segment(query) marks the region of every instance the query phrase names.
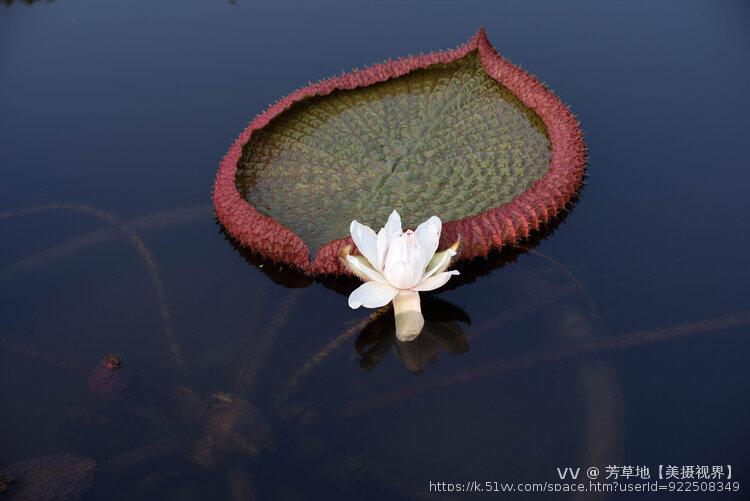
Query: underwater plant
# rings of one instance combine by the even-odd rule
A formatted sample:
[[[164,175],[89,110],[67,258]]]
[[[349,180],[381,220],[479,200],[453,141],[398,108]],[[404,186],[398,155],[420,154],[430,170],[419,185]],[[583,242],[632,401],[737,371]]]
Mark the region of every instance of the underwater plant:
[[[407,217],[403,226],[411,229],[434,213],[443,217],[442,247],[461,239],[456,261],[487,256],[490,252],[525,238],[565,208],[582,183],[586,153],[579,125],[570,111],[543,83],[497,54],[481,28],[469,42],[457,49],[389,61],[309,85],[285,97],[254,119],[230,148],[217,171],[213,199],[217,218],[235,242],[274,262],[293,267],[309,275],[347,275],[352,272],[338,260],[341,250],[354,242],[347,234],[352,218],[371,226],[384,219],[394,207]]]
[[[0,494],[9,494],[11,499],[47,501],[70,501],[78,499],[88,490],[92,483],[97,467],[96,461],[90,458],[76,454],[53,454],[47,456],[25,460],[10,467],[9,474],[0,475]]]
[[[0,332],[0,351],[38,365],[79,376],[81,397],[87,387],[100,399],[80,399],[84,412],[73,414],[65,428],[97,425],[114,440],[112,447],[90,442],[81,453],[56,454],[53,449],[8,466],[0,465],[0,492],[7,491],[11,499],[78,499],[94,484],[98,486],[95,495],[101,497],[103,489],[117,497],[142,498],[158,491],[159,499],[184,493],[196,476],[225,481],[222,489],[234,499],[252,499],[257,483],[262,494],[270,492],[269,479],[256,477],[256,470],[281,456],[276,447],[288,447],[304,459],[311,474],[335,479],[351,471],[355,488],[360,477],[374,480],[388,492],[411,498],[423,490],[423,485],[397,480],[391,463],[374,461],[376,453],[346,454],[338,444],[315,432],[319,423],[336,423],[413,400],[441,394],[448,388],[484,381],[497,385],[509,374],[534,368],[542,370],[569,359],[580,365],[581,395],[585,398],[583,464],[599,464],[616,456],[621,448],[622,414],[616,377],[605,354],[701,335],[714,335],[750,325],[750,313],[738,312],[692,322],[608,336],[597,325],[594,305],[579,281],[543,253],[524,248],[547,263],[540,276],[514,275],[514,270],[499,275],[520,288],[509,296],[512,304],[497,304],[490,317],[470,330],[472,346],[488,333],[523,326],[541,310],[557,309],[551,324],[559,343],[526,353],[503,354],[466,367],[447,367],[405,385],[375,384],[371,376],[365,385],[350,378],[342,378],[334,385],[313,385],[315,372],[323,373],[324,363],[359,333],[355,346],[365,370],[371,371],[391,348],[409,371],[420,372],[435,360],[437,350],[458,355],[468,350],[468,339],[457,324],[470,322],[467,314],[433,297],[424,298],[425,329],[419,340],[401,344],[394,338],[394,320],[388,306],[375,311],[370,317],[345,327],[299,365],[282,385],[267,376],[273,353],[268,349],[282,333],[303,288],[292,290],[261,324],[250,326],[252,343],[231,348],[242,354],[236,362],[222,366],[230,375],[236,373],[235,387],[212,392],[206,399],[184,382],[168,402],[134,391],[118,392],[122,382],[132,386],[125,362],[117,356],[106,356],[90,375],[77,362],[36,347],[6,331]],[[507,261],[498,254],[497,259],[468,263],[450,284],[490,273]],[[130,443],[131,436],[122,436],[123,412],[135,420],[138,442]],[[260,285],[252,298],[253,308],[263,312],[271,300]],[[181,366],[194,371],[209,354],[198,352]],[[92,382],[115,383],[115,395],[95,391]],[[256,397],[260,379],[263,387],[277,395],[272,401]],[[0,213],[0,221],[15,216],[39,213],[37,209]],[[173,337],[162,337],[172,356]],[[52,210],[69,211],[71,206],[57,203]],[[561,284],[548,280],[550,273],[566,280]],[[165,224],[178,224],[179,220],[170,216]],[[162,296],[155,296],[157,307]],[[134,226],[132,221],[119,224]]]
[[[91,393],[105,400],[114,399],[118,398],[134,387],[137,380],[137,376],[131,373],[125,365],[123,361],[118,355],[111,354],[104,357],[91,373],[88,382]]]

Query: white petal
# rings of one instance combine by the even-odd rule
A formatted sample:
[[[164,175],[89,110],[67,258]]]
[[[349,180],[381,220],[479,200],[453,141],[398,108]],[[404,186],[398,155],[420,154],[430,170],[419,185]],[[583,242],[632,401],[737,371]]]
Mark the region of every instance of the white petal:
[[[369,308],[377,308],[388,304],[398,294],[398,290],[386,283],[371,281],[363,284],[352,292],[349,297],[348,303],[351,308],[355,309],[361,306]]]
[[[409,251],[409,246],[410,244],[408,235],[402,234],[393,238],[386,250],[386,253],[383,265],[384,270],[392,266],[396,263],[406,261]]]
[[[450,248],[435,254],[428,265],[423,278],[428,278],[437,273],[445,271],[450,264],[452,259],[457,253]]]
[[[389,216],[388,220],[384,228],[389,236],[393,236],[402,232],[402,223],[401,218],[398,212],[395,209]]]
[[[415,233],[410,230],[395,237],[394,237],[387,250],[383,267],[383,273],[387,276],[386,270],[400,262],[407,262],[411,266],[418,268],[423,272],[428,261],[425,258],[425,254],[419,243]]]
[[[375,267],[377,267],[378,258],[377,237],[374,231],[367,226],[362,224],[355,220],[353,220],[350,226],[350,233],[355,244],[360,253]]]
[[[427,278],[437,273],[445,271],[451,263],[453,257],[457,255],[457,251],[460,244],[460,240],[457,240],[451,247],[435,254],[429,262],[426,268],[426,271],[422,279]]]
[[[418,291],[428,291],[436,289],[444,285],[449,280],[452,275],[458,275],[459,271],[454,270],[446,272],[442,272],[430,277],[423,280],[416,286],[411,289]]]
[[[433,216],[418,226],[415,232],[420,245],[425,253],[425,258],[427,262],[432,258],[438,246],[442,227],[441,219],[436,216]]]
[[[377,234],[377,264],[373,263],[377,269],[382,270],[384,266],[384,260],[386,252],[394,238],[402,233],[402,225],[400,216],[395,209],[390,215],[386,224]]]
[[[412,263],[404,261],[393,263],[385,269],[384,276],[388,282],[394,287],[400,289],[411,289],[421,281],[423,274],[423,270],[421,267],[422,260],[420,259],[418,263]]]
[[[348,255],[346,258],[349,264],[358,274],[358,276],[363,275],[370,280],[381,282],[385,282],[386,281],[382,274],[371,267],[368,261],[360,256],[356,256]]]
[[[386,228],[381,228],[377,235],[377,262],[372,264],[380,271],[382,271],[384,264],[384,260],[388,246],[389,240],[386,234]]]
[[[424,253],[419,244],[414,232],[409,231],[394,238],[386,253],[385,262],[383,273],[387,281],[397,288],[402,289],[410,289],[418,283],[423,277],[426,262],[424,258]]]

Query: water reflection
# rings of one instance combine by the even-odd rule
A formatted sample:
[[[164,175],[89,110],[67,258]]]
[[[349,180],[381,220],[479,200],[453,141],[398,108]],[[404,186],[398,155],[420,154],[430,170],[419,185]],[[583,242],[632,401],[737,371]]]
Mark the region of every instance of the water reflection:
[[[391,306],[384,307],[388,312],[377,316],[362,329],[355,342],[355,349],[361,356],[359,364],[361,368],[369,372],[373,370],[393,348],[396,355],[408,370],[416,373],[424,371],[428,365],[434,364],[440,351],[456,355],[465,354],[469,349],[469,343],[460,323],[470,324],[470,318],[462,309],[446,301],[427,295],[422,301],[422,311],[425,321],[422,332],[414,341],[404,342],[396,339],[394,315],[390,312]]]

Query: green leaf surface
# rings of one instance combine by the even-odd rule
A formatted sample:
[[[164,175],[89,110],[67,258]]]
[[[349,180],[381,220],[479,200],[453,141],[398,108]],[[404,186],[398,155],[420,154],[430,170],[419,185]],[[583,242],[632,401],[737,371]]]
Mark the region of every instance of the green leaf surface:
[[[244,148],[235,179],[241,195],[260,211],[296,232],[306,242],[313,256],[323,244],[347,236],[350,222],[354,218],[378,231],[394,208],[401,213],[405,227],[413,227],[435,214],[445,222],[460,219],[510,202],[548,171],[551,153],[549,140],[541,119],[503,86],[486,74],[474,51],[452,62],[436,64],[387,81],[352,90],[338,90],[326,96],[307,98],[274,118],[267,126],[253,134]]]

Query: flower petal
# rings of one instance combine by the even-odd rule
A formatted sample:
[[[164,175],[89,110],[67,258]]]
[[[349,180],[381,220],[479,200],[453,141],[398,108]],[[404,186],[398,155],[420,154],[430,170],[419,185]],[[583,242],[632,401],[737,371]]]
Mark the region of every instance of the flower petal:
[[[434,255],[428,264],[423,278],[427,278],[437,273],[445,271],[451,263],[452,259],[457,253],[457,249],[459,245],[459,241],[456,241],[451,247]]]
[[[381,273],[372,268],[371,264],[364,257],[360,256],[347,255],[346,258],[349,269],[357,276],[365,281],[370,280],[381,282],[387,282]]]
[[[422,278],[427,262],[423,251],[413,231],[407,231],[393,238],[386,252],[385,260],[383,268],[383,274],[393,285],[399,288],[410,288],[417,283]],[[394,277],[395,282],[391,281],[391,276]],[[397,282],[402,285],[396,285]],[[405,269],[404,262],[407,266]],[[407,276],[412,278],[406,279]]]
[[[408,235],[402,234],[393,238],[389,246],[386,250],[385,258],[383,264],[383,270],[387,269],[391,266],[398,262],[405,261],[409,251]]]
[[[442,226],[441,220],[436,216],[432,216],[426,221],[419,225],[415,231],[417,239],[425,254],[426,261],[429,261],[433,256],[438,247]]]
[[[390,215],[386,224],[377,234],[377,263],[373,263],[376,268],[382,271],[386,253],[394,237],[399,236],[402,232],[402,224],[400,216],[395,209]]]
[[[388,284],[381,282],[371,281],[363,284],[352,292],[349,297],[348,303],[351,308],[355,309],[361,306],[368,308],[377,308],[388,304],[397,295],[399,291]]]
[[[384,276],[387,282],[397,289],[402,289],[406,290],[412,288],[420,282],[423,274],[421,269],[405,261],[391,264],[384,272]]]
[[[452,271],[442,272],[434,275],[423,280],[418,284],[411,290],[418,291],[428,291],[436,289],[444,285],[449,280],[452,275],[459,275],[459,271],[453,270]]]
[[[360,253],[375,267],[377,267],[378,259],[377,237],[374,231],[367,226],[362,224],[355,220],[352,220],[350,227],[350,233],[355,244]]]

